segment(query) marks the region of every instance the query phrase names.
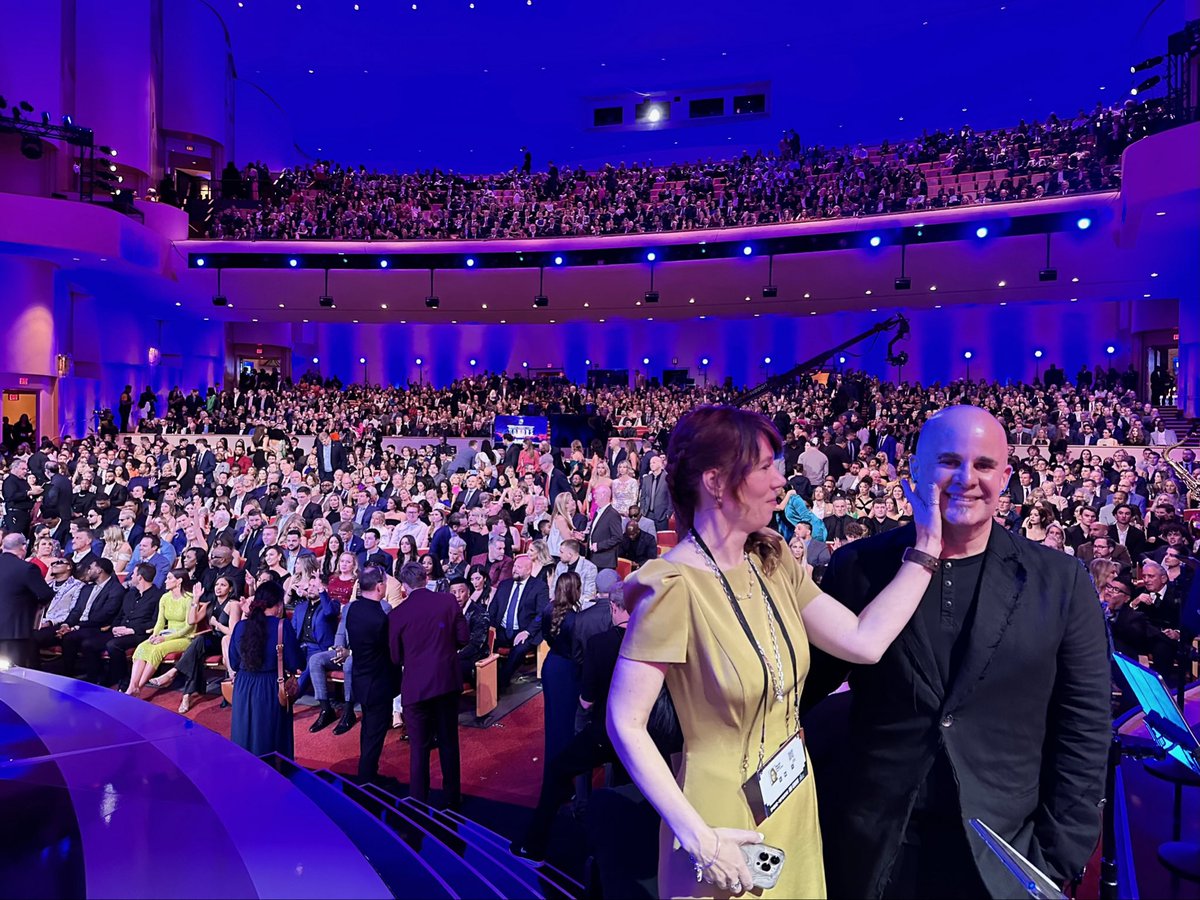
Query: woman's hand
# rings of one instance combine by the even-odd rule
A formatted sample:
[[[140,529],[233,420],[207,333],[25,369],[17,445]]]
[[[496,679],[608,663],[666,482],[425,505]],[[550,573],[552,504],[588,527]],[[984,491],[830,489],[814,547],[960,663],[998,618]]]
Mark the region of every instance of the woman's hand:
[[[701,869],[701,880],[736,895],[752,889],[752,876],[741,849],[741,845],[761,843],[764,837],[758,832],[749,830],[728,828],[714,828],[708,834],[702,835],[698,843],[698,852],[689,851]]]
[[[940,488],[934,481],[919,485],[906,479],[901,482],[906,499],[911,507],[913,520],[916,530],[915,548],[936,557],[942,552],[942,516],[940,506]]]

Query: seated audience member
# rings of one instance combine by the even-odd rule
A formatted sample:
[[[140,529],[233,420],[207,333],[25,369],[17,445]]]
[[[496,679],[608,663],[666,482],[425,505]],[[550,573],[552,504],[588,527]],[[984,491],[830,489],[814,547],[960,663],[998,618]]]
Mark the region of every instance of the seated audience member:
[[[120,612],[114,620],[109,639],[102,647],[91,645],[91,659],[85,659],[89,672],[89,680],[108,686],[115,685],[123,690],[127,684],[129,668],[127,651],[134,649],[151,635],[158,619],[159,605],[163,590],[155,584],[156,570],[153,563],[143,562],[136,567],[126,588]],[[109,658],[106,672],[100,657],[102,652],[107,652]]]
[[[844,497],[836,497],[832,504],[832,513],[824,518],[823,522],[829,542],[846,542],[846,527],[855,521],[849,514],[849,503]]]
[[[1168,680],[1172,675],[1176,661],[1179,635],[1178,630],[1160,628],[1144,612],[1129,605],[1130,596],[1134,589],[1130,582],[1119,577],[1110,581],[1102,590],[1102,598],[1106,604],[1114,650],[1136,658],[1144,653],[1151,656],[1153,668]]]
[[[340,604],[332,598],[316,578],[294,585],[295,594],[300,598],[288,623],[295,635],[300,656],[300,667],[303,671],[299,684],[300,692],[304,693],[309,685],[309,675],[306,667],[309,656],[333,646],[341,611]]]
[[[630,519],[625,526],[621,543],[618,549],[618,557],[630,560],[633,564],[634,569],[639,568],[651,559],[658,558],[657,534],[641,530],[638,520]]]
[[[496,646],[511,650],[499,669],[499,683],[501,690],[506,689],[523,661],[525,653],[537,647],[542,637],[541,613],[549,601],[549,593],[545,582],[531,578],[532,561],[528,555],[521,555],[514,560],[512,578],[502,582],[497,586],[489,608],[489,622],[496,630]]]
[[[173,653],[183,653],[189,646],[196,628],[195,616],[197,604],[192,592],[193,584],[180,567],[175,567],[168,571],[164,591],[159,600],[157,618],[152,628],[150,637],[138,644],[134,652],[132,669],[126,694],[137,696],[155,673],[167,655]]]
[[[900,527],[898,522],[889,518],[886,511],[886,500],[880,496],[871,500],[869,515],[865,519],[860,519],[859,523],[866,527],[869,535],[876,535]]]
[[[353,659],[350,653],[346,625],[347,616],[343,610],[335,635],[332,648],[310,653],[307,662],[307,674],[313,686],[314,696],[318,702],[320,709],[317,717],[309,728],[310,733],[317,733],[339,718],[339,724],[334,731],[335,736],[344,733],[356,724],[352,686]],[[340,715],[335,709],[329,694],[327,671],[339,669],[343,672],[343,683],[344,705]]]
[[[449,584],[449,591],[458,602],[468,624],[469,636],[467,643],[457,650],[463,684],[475,684],[475,664],[487,656],[487,647],[489,623],[485,604],[472,600],[470,586],[465,578],[458,577],[451,580]]]
[[[1177,631],[1180,623],[1181,597],[1176,586],[1169,582],[1167,569],[1160,563],[1150,560],[1142,562],[1141,573],[1141,590],[1133,596],[1129,604],[1131,608],[1139,610],[1157,627]]]
[[[513,559],[505,554],[506,541],[503,536],[492,535],[488,541],[486,555],[481,558],[477,557],[471,562],[484,566],[487,570],[489,583],[496,584],[512,576],[513,566]]]
[[[994,519],[999,525],[1009,531],[1015,533],[1020,526],[1021,518],[1013,506],[1012,500],[1009,494],[1005,493],[998,498],[997,509]]]
[[[646,516],[642,515],[640,504],[634,503],[629,506],[627,515],[622,517],[622,527],[623,529],[632,521],[637,523],[641,532],[648,534],[653,535],[657,546],[657,532],[654,520]]]
[[[42,612],[40,625],[34,632],[35,646],[40,650],[57,645],[60,640],[57,632],[65,625],[85,583],[75,577],[73,566],[68,558],[60,554],[49,561],[48,583],[55,594],[48,607]]]
[[[87,677],[93,681],[99,681],[99,660],[109,639],[112,626],[121,611],[126,592],[114,574],[112,561],[104,559],[95,559],[84,573],[85,584],[65,622],[57,631],[62,647],[62,663],[64,675],[73,676],[77,675],[77,662],[81,654],[88,666]]]
[[[1097,521],[1097,512],[1093,507],[1081,504],[1074,508],[1075,523],[1066,529],[1065,534],[1066,542],[1076,553],[1080,546],[1090,538],[1091,525]]]
[[[1127,549],[1115,543],[1108,535],[1108,527],[1097,521],[1089,528],[1089,540],[1079,546],[1075,555],[1085,564],[1089,563],[1094,559],[1112,559],[1120,565],[1124,571],[1129,571],[1133,564]]]
[[[595,600],[597,589],[597,568],[591,561],[581,556],[582,546],[579,541],[569,539],[562,542],[560,549],[560,559],[554,570],[550,586],[552,596],[558,581],[564,573],[573,572],[581,578],[581,594],[579,601],[583,608],[589,607]]]
[[[360,571],[371,565],[379,566],[388,574],[392,574],[393,559],[390,554],[380,548],[380,534],[375,528],[367,528],[362,534],[363,549],[357,554],[358,566]]]
[[[401,537],[406,535],[412,537],[418,549],[425,549],[430,547],[430,527],[420,520],[419,516],[421,511],[420,506],[414,502],[409,502],[405,508],[405,519],[393,529],[392,540],[398,544]]]

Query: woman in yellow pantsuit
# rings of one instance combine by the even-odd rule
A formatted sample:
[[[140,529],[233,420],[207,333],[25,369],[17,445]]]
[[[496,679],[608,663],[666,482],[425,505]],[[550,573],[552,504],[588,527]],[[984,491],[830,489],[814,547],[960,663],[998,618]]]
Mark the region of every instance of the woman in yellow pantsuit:
[[[182,569],[174,568],[168,572],[165,581],[166,590],[159,603],[158,617],[150,638],[138,645],[133,656],[132,672],[127,693],[136,697],[161,664],[167,654],[186,650],[194,634],[196,626],[188,623],[189,611],[193,601],[192,583]]]

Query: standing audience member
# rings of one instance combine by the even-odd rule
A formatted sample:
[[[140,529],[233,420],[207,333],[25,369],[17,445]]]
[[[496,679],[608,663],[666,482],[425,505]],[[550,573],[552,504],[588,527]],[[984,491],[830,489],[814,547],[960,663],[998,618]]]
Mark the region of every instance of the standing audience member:
[[[373,782],[378,776],[379,761],[390,724],[393,698],[401,693],[401,670],[390,651],[390,612],[386,600],[387,574],[381,567],[367,566],[359,577],[358,598],[347,607],[344,615],[347,644],[354,663],[354,699],[347,698],[347,708],[356,701],[361,705],[362,713],[358,777]]]
[[[295,632],[284,622],[284,591],[278,583],[269,581],[257,587],[247,615],[234,629],[230,644],[230,664],[235,672],[231,740],[255,756],[260,756],[274,752],[289,758],[294,756],[293,716],[291,706],[282,706],[279,700],[279,669],[285,675],[298,674],[303,662]]]
[[[430,757],[436,738],[442,775],[444,805],[457,810],[461,804],[461,782],[458,735],[458,698],[463,688],[457,650],[469,641],[469,628],[458,603],[452,595],[432,592],[426,589],[427,574],[419,563],[408,563],[401,568],[400,580],[409,592],[403,603],[389,614],[388,638],[392,663],[403,667],[402,695],[410,743],[410,795],[417,800],[428,803]]]
[[[40,608],[48,606],[54,598],[54,591],[45,581],[36,567],[24,560],[29,545],[24,533],[5,534],[0,545],[0,656],[12,664],[32,668],[36,666],[36,648],[33,638],[35,619]]]

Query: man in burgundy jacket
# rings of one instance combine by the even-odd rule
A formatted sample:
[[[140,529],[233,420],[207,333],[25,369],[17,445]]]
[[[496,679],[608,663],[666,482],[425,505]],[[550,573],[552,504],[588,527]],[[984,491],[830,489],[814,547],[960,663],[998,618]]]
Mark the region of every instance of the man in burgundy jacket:
[[[458,699],[463,686],[456,652],[469,641],[469,626],[453,594],[429,591],[426,587],[427,575],[420,563],[407,563],[401,568],[399,579],[409,592],[407,598],[389,614],[388,641],[393,662],[403,666],[401,689],[410,744],[410,795],[417,800],[428,803],[430,754],[436,736],[446,806],[455,810],[461,805],[461,786],[458,729]]]

